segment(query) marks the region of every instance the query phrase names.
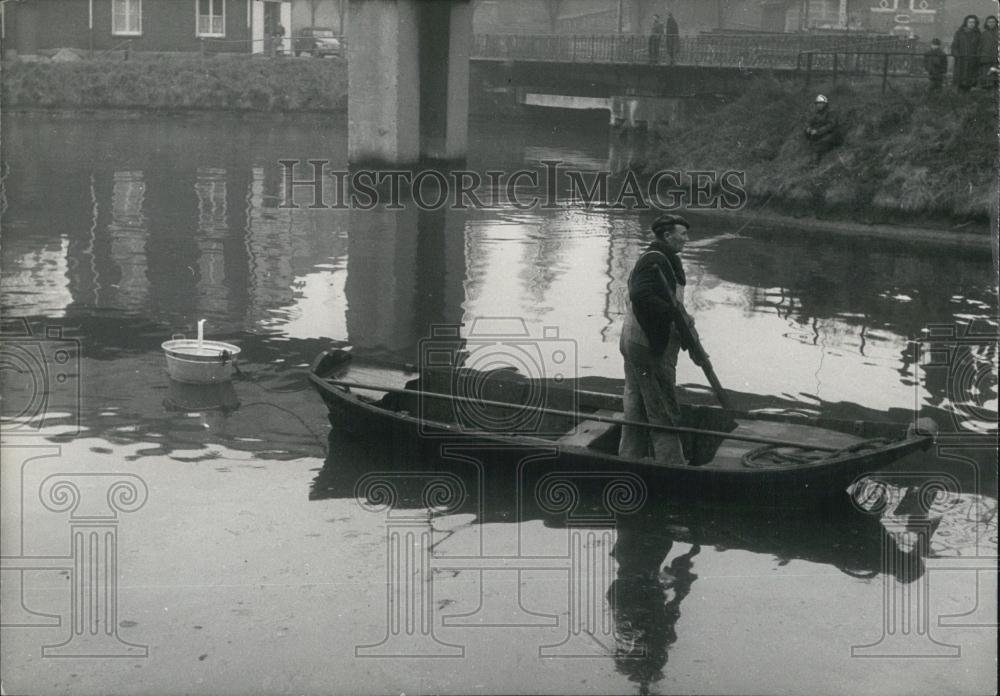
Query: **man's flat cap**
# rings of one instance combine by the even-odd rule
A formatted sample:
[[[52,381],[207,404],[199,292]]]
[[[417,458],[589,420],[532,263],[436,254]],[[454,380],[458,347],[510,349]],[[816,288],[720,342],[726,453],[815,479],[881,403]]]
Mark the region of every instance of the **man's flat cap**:
[[[669,214],[665,214],[658,217],[652,224],[651,228],[654,233],[659,235],[667,231],[673,226],[678,225],[690,228],[690,225],[686,219],[679,215]]]

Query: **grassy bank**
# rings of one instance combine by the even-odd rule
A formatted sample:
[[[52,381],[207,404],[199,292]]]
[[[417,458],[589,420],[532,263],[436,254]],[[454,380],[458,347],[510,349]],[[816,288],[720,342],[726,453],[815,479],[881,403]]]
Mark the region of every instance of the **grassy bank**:
[[[661,130],[646,167],[691,170],[743,170],[752,205],[766,205],[769,212],[862,222],[952,225],[989,220],[991,201],[996,197],[997,115],[995,96],[982,93],[958,94],[950,90],[929,97],[922,81],[882,95],[877,88],[842,86],[825,92],[842,118],[845,130],[845,143],[814,164],[803,135],[814,93],[762,79],[756,88],[734,101],[692,122]]]
[[[65,63],[38,63],[16,62],[3,64],[2,101],[5,108],[39,108],[213,109],[248,111],[338,111],[347,109],[347,64],[339,59],[312,59],[231,57],[185,58],[170,57],[123,60],[100,59]]]

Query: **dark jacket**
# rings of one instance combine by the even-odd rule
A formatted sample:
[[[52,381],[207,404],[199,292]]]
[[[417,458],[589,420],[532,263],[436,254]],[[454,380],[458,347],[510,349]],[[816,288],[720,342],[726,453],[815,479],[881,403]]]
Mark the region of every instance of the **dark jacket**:
[[[951,53],[955,60],[955,67],[953,77],[955,84],[965,87],[971,86],[975,83],[977,75],[980,38],[980,31],[978,27],[978,18],[973,15],[969,15],[954,35],[951,47]],[[971,29],[965,26],[966,22],[970,17],[976,20],[976,27]]]
[[[809,121],[808,126],[809,129],[814,129],[817,133],[807,136],[813,141],[829,140],[830,141],[839,141],[842,137],[842,124],[838,115],[831,107],[828,106],[821,111],[814,111],[812,116]]]
[[[672,16],[668,16],[666,26],[666,35],[669,37],[673,37],[675,38],[679,36],[679,27],[677,22]]]
[[[650,34],[651,37],[657,37],[662,35],[664,31],[664,25],[659,19],[655,19],[651,27]]]
[[[940,47],[929,49],[924,55],[924,66],[926,71],[932,80],[942,81],[947,71],[948,59]]]
[[[649,342],[651,350],[655,353],[663,352],[667,345],[672,325],[678,317],[668,299],[660,274],[664,276],[672,291],[676,292],[677,286],[686,284],[686,278],[679,256],[664,242],[657,239],[652,242],[643,255],[636,263],[628,280],[628,289],[633,312]],[[647,253],[653,251],[661,253]]]
[[[998,65],[998,34],[996,29],[984,29],[980,35],[978,50],[978,62],[980,66]]]

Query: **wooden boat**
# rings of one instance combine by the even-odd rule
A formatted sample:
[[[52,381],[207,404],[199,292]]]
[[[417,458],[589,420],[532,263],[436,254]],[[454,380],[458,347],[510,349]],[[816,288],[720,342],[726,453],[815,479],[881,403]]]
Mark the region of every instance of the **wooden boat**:
[[[475,444],[490,460],[524,456],[525,450],[539,450],[550,466],[572,471],[631,472],[641,475],[657,493],[691,499],[738,501],[749,504],[807,506],[821,499],[845,499],[844,491],[859,479],[929,447],[933,441],[933,423],[921,423],[919,428],[895,423],[852,421],[762,412],[746,412],[710,406],[682,405],[681,441],[690,460],[687,465],[661,465],[650,458],[635,460],[616,455],[624,416],[620,395],[574,389],[562,384],[529,379],[509,370],[485,372],[462,368],[436,368],[422,371],[353,361],[344,350],[321,352],[310,367],[310,380],[327,405],[332,425],[379,445],[396,447],[426,468],[447,444]]]

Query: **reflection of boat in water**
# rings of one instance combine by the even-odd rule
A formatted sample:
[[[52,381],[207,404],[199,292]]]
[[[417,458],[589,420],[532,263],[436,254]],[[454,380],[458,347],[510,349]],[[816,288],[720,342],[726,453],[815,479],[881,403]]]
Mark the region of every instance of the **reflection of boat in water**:
[[[777,568],[799,560],[832,567],[852,578],[872,579],[887,573],[889,582],[911,583],[923,576],[926,545],[902,550],[882,525],[881,515],[850,503],[837,511],[820,514],[792,510],[764,511],[738,506],[689,505],[640,496],[617,498],[608,494],[617,485],[637,483],[631,473],[606,471],[589,479],[576,472],[555,472],[529,449],[517,467],[490,457],[470,443],[447,454],[429,471],[402,449],[378,448],[335,429],[330,435],[328,459],[314,481],[309,497],[357,500],[365,510],[387,505],[386,524],[405,519],[412,534],[414,520],[425,519],[426,530],[439,529],[439,542],[428,548],[427,568],[450,558],[453,529],[478,527],[471,537],[505,539],[504,526],[523,525],[526,533],[538,519],[549,529],[566,529],[568,534],[603,528],[613,531],[614,547],[601,545],[590,553],[606,559],[609,552],[616,563],[606,576],[600,557],[591,566],[579,565],[583,584],[610,608],[613,635],[597,634],[618,671],[644,690],[663,677],[670,649],[684,629],[679,622],[687,598],[697,587],[699,561],[706,555],[738,550],[775,558]],[[566,504],[553,511],[555,482]],[[517,568],[517,558],[509,557],[504,567]],[[574,587],[566,586],[567,599],[573,597]],[[457,494],[438,496],[446,488]],[[425,581],[439,582],[431,573]],[[496,547],[492,540],[482,549]]]
[[[931,445],[931,437],[912,433],[905,425],[725,410],[717,407],[688,405],[682,406],[684,450],[691,456],[691,466],[658,465],[650,459],[632,460],[617,456],[623,411],[619,395],[573,390],[549,381],[531,380],[509,370],[486,372],[460,368],[433,368],[418,374],[401,369],[351,364],[347,352],[323,352],[312,364],[310,379],[329,409],[331,423],[381,444],[398,447],[432,462],[445,442],[477,443],[494,449],[493,457],[513,447],[551,448],[553,464],[564,469],[633,472],[653,485],[658,494],[670,490],[689,498],[733,500],[752,505],[808,506],[824,500],[843,498],[843,492],[856,480]],[[804,447],[775,446],[775,442],[804,443]]]

